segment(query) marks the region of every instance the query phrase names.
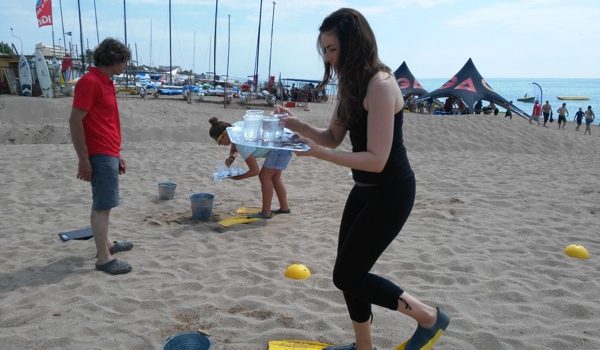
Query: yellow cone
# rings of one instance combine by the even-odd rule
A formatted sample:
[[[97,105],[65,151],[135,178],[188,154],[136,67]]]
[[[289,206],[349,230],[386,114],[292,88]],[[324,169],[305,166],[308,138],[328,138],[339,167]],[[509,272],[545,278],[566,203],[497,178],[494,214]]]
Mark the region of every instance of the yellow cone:
[[[287,268],[284,273],[285,277],[293,279],[299,279],[297,280],[309,278],[311,274],[310,271],[305,265],[301,264],[292,264],[287,267]]]
[[[565,254],[571,257],[582,259],[588,259],[589,257],[589,253],[586,248],[580,245],[576,244],[572,244],[567,246],[564,250]]]

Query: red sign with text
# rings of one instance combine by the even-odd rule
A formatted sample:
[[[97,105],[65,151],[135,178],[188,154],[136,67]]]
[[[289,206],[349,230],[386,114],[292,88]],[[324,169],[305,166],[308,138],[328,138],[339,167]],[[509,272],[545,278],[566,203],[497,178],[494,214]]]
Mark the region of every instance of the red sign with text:
[[[51,0],[37,0],[36,7],[36,13],[38,21],[38,27],[46,26],[48,25],[52,25],[52,7]]]

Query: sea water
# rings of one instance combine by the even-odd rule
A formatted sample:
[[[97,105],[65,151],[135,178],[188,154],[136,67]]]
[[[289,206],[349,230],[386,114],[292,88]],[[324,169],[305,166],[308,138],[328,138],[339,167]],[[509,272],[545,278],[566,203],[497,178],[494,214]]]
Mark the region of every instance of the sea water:
[[[584,112],[590,105],[596,116],[594,124],[600,123],[600,79],[566,78],[485,78],[491,88],[497,93],[508,101],[512,100],[514,105],[531,115],[533,107],[533,103],[528,103],[517,101],[517,99],[522,97],[526,94],[529,96],[535,96],[543,105],[547,99],[552,106],[556,120],[557,116],[556,110],[565,102],[569,113],[568,121],[572,121],[580,106]],[[441,87],[448,79],[434,78],[420,79],[416,78],[426,90],[430,92]],[[572,100],[558,100],[556,96],[586,96],[590,99],[578,101]],[[488,105],[484,100],[484,106]],[[533,83],[539,84],[539,87]],[[505,110],[498,106],[503,111]]]

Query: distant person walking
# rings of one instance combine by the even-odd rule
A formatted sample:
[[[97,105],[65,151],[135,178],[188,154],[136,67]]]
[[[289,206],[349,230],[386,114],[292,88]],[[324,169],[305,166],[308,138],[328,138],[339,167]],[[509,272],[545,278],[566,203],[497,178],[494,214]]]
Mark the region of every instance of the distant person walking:
[[[576,114],[575,113],[574,121],[576,121],[577,125],[575,129],[577,131],[579,131],[579,129],[582,123],[585,113],[583,112],[581,106]]]
[[[595,119],[595,115],[593,111],[591,106],[588,106],[587,110],[585,112],[585,116],[586,128],[584,132],[584,136],[587,132],[590,136],[591,134],[591,130],[590,126],[594,120]]]
[[[561,107],[557,110],[558,116],[558,128],[561,129],[561,122],[562,124],[562,129],[564,129],[565,128],[567,119],[566,119],[569,114],[569,113],[566,107],[566,103],[563,103]]]
[[[121,135],[120,118],[112,76],[122,73],[131,56],[130,50],[122,43],[112,38],[106,38],[93,52],[94,66],[76,84],[71,114],[69,122],[72,142],[79,159],[77,178],[87,182],[91,182],[92,192],[91,227],[97,252],[95,269],[114,275],[128,273],[133,269],[127,262],[113,258],[112,254],[132,249],[133,243],[126,241],[110,241],[108,237],[109,217],[111,209],[119,205],[119,175],[126,173],[126,163],[120,156],[121,144]]]
[[[532,124],[532,120],[535,120],[536,121],[538,126],[540,126],[540,121],[539,121],[541,114],[542,108],[539,102],[539,100],[535,100],[534,106],[533,107],[532,114],[529,120],[529,124],[531,125]]]
[[[552,109],[551,104],[550,106],[548,99],[542,107],[543,117],[544,121],[542,126],[547,127],[547,125],[546,125],[550,117],[551,117]]]

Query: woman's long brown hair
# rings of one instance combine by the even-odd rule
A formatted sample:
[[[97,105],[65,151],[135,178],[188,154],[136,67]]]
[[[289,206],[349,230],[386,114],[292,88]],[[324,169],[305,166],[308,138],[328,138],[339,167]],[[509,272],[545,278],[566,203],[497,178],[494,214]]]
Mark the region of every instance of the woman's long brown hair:
[[[317,44],[320,53],[322,57],[325,51],[321,44],[320,37],[324,33],[337,35],[340,45],[338,64],[335,72],[329,63],[325,63],[325,70],[322,82],[318,85],[318,89],[325,88],[330,81],[337,77],[338,83],[338,96],[339,100],[337,114],[337,121],[346,128],[352,127],[363,116],[363,101],[366,95],[368,83],[375,74],[380,71],[391,73],[391,69],[381,62],[378,56],[377,44],[373,31],[364,16],[356,10],[348,8],[341,8],[325,18],[319,29],[320,34]]]

